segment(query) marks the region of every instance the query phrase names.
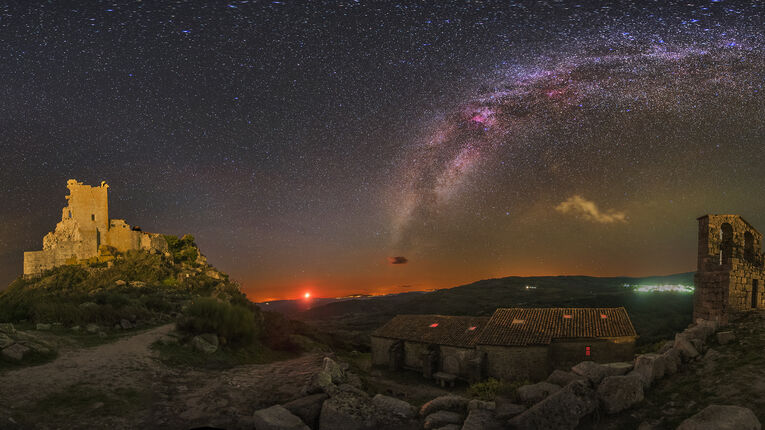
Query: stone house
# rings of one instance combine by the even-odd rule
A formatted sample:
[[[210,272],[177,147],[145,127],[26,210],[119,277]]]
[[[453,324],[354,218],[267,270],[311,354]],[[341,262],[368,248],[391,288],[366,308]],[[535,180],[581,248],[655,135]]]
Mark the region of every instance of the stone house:
[[[56,226],[54,231],[47,234],[43,239],[43,250],[24,253],[24,275],[28,276],[38,274],[48,269],[65,264],[72,264],[84,260],[101,257],[107,246],[122,252],[141,249],[159,252],[168,252],[168,244],[162,235],[142,232],[140,228],[132,227],[120,219],[109,219],[108,208],[108,186],[104,181],[96,188],[71,179],[66,183],[70,194],[66,197],[68,204],[63,208],[61,220]]]
[[[441,371],[452,374],[467,380],[479,380],[482,374],[482,364],[481,355],[475,348],[475,340],[489,321],[489,317],[426,315],[398,315],[374,332],[371,337],[373,365],[388,366],[391,370],[406,369],[421,371],[425,377],[431,378],[434,373]]]
[[[633,358],[636,333],[625,308],[500,308],[490,318],[425,315],[399,315],[372,333],[372,365],[387,366],[392,369],[406,368],[421,371],[425,377],[431,377],[437,371],[453,374],[461,379],[472,382],[488,377],[509,380],[542,380],[554,369],[564,369],[585,360],[600,362],[629,361]]]
[[[695,287],[694,300],[694,321],[698,319],[711,320],[724,324],[735,314],[757,309],[765,308],[765,294],[763,294],[765,271],[763,267],[762,234],[739,215],[717,215],[709,214],[698,218],[698,259],[697,272],[694,278]]]

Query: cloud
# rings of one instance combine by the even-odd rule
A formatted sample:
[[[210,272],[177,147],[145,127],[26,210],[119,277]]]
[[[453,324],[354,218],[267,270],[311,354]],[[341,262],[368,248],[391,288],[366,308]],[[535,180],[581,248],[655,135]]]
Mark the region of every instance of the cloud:
[[[395,264],[393,265],[402,264],[407,264],[409,260],[405,257],[401,256],[396,256],[394,257],[388,257],[387,259],[390,265],[391,264]]]
[[[607,211],[601,211],[593,201],[590,201],[578,195],[574,195],[555,207],[555,210],[564,214],[571,214],[579,217],[583,219],[599,223],[607,224],[614,223],[627,223],[627,216],[625,212],[611,209]]]

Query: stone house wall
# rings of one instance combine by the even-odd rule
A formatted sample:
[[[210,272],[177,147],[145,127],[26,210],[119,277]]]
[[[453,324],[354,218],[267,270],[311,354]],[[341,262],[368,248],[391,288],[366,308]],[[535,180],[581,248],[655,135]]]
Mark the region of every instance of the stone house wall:
[[[550,345],[549,352],[549,361],[551,369],[566,369],[583,361],[594,361],[600,363],[604,363],[624,361],[629,361],[633,359],[635,346],[635,339],[631,337],[620,337],[622,338],[582,340],[584,339],[567,340],[563,339],[554,339]],[[590,346],[590,356],[586,356],[586,348]]]
[[[389,362],[389,351],[392,345],[398,341],[398,340],[373,336],[371,338],[372,362],[372,366],[387,366]]]
[[[486,353],[487,367],[487,374],[486,376],[510,381],[527,379],[534,381],[540,380],[546,378],[550,371],[548,357],[548,346],[506,346],[478,345],[476,350]]]

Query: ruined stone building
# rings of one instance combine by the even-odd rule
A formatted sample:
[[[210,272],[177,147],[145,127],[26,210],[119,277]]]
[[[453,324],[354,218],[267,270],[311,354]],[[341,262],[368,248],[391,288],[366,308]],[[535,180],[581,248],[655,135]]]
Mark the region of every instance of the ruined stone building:
[[[564,369],[585,360],[600,362],[628,361],[632,359],[637,335],[625,308],[499,308],[490,318],[429,315],[398,315],[374,332],[371,339],[373,365],[386,366],[394,370],[402,368],[421,371],[425,377],[431,377],[436,372],[445,372],[471,382],[490,377],[508,380],[542,380],[554,369]]]
[[[56,226],[54,231],[47,234],[43,239],[43,250],[24,253],[24,276],[38,274],[47,269],[66,264],[71,264],[101,256],[107,246],[112,247],[121,252],[140,249],[167,252],[169,246],[162,235],[142,232],[139,228],[130,226],[122,219],[109,219],[108,208],[108,186],[104,181],[96,188],[71,179],[66,182],[69,193],[67,206],[63,208],[61,220]]]
[[[763,268],[762,235],[750,224],[739,215],[710,215],[698,218],[699,225],[698,244],[698,265],[694,280],[695,285],[694,302],[694,319],[715,320],[723,324],[727,323],[730,317],[738,313],[765,307],[765,296],[762,291],[765,272]]]

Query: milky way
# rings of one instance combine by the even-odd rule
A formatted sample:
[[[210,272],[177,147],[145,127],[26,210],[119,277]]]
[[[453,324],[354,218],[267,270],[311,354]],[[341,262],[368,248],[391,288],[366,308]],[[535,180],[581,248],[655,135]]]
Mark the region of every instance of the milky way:
[[[755,105],[761,109],[754,113],[762,114],[762,88],[765,81],[765,60],[761,41],[751,39],[744,43],[729,37],[705,37],[702,44],[684,45],[661,43],[632,43],[620,46],[604,46],[586,49],[568,48],[566,58],[560,61],[520,67],[505,73],[437,123],[426,137],[412,144],[410,157],[402,161],[400,182],[396,184],[401,197],[392,199],[394,242],[400,240],[412,218],[419,216],[425,218],[441,209],[461,193],[483,192],[466,185],[473,175],[492,175],[509,165],[532,163],[537,169],[535,176],[545,176],[554,168],[556,158],[565,158],[573,151],[608,151],[612,157],[627,156],[644,142],[621,142],[618,137],[602,147],[581,149],[576,138],[551,141],[544,138],[556,132],[576,134],[599,123],[604,115],[620,115],[619,122],[629,122],[646,114],[659,118],[692,117],[711,108],[721,122],[741,105]],[[588,176],[592,165],[578,164],[565,171],[566,176]],[[663,148],[665,152],[688,152],[704,146],[705,142],[687,142],[677,148]],[[609,128],[605,127],[594,133],[609,133]],[[623,145],[632,145],[626,152],[618,149]],[[646,144],[644,150],[653,150]],[[545,137],[535,138],[540,133]]]
[[[21,274],[23,251],[40,249],[42,237],[54,227],[64,201],[66,179],[110,183],[110,214],[153,232],[193,233],[210,262],[231,275],[255,299],[371,293],[446,287],[489,277],[542,274],[643,275],[694,270],[696,217],[707,212],[738,213],[765,231],[765,100],[763,96],[765,41],[762,1],[435,1],[429,2],[303,1],[80,1],[60,2],[0,2],[0,256],[0,286]]]

